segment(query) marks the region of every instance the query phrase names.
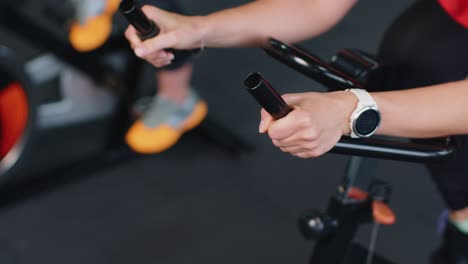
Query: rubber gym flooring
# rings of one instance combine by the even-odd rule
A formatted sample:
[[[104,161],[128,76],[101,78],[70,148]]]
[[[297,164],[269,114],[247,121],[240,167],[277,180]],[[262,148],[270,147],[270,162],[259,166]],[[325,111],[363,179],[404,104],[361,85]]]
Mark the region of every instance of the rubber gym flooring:
[[[255,49],[207,50],[197,61],[193,83],[210,105],[210,116],[255,145],[254,153],[231,156],[223,149],[195,135],[186,136],[171,150],[162,154],[131,159],[110,167],[91,172],[81,179],[26,200],[9,205],[0,211],[0,264],[36,263],[53,264],[156,263],[160,264],[209,263],[307,263],[313,243],[303,239],[296,228],[296,219],[306,208],[323,208],[334,191],[344,170],[347,157],[331,154],[316,159],[302,160],[291,157],[275,149],[266,137],[257,133],[259,108],[242,89],[242,80],[249,72],[260,71],[283,93],[322,89],[318,85]],[[381,228],[376,251],[398,263],[426,263],[430,252],[438,245],[437,218],[443,207],[441,200],[422,165],[402,162],[378,161],[377,176],[388,181],[393,185],[392,207],[399,218],[394,226]],[[307,49],[327,59],[341,48],[350,47],[374,52],[386,27],[411,1],[402,0],[386,1],[361,0],[348,16],[333,30],[318,38],[301,43]],[[202,14],[247,2],[238,0],[209,1],[205,0],[192,1],[184,0],[183,4],[191,13]],[[370,227],[363,227],[357,239],[363,243],[369,242]]]

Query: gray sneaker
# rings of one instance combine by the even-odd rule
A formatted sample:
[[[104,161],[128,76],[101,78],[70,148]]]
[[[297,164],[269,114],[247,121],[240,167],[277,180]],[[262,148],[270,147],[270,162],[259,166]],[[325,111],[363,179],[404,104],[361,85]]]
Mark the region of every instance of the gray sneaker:
[[[143,111],[142,115],[132,126],[127,133],[126,138],[127,144],[135,151],[139,153],[146,154],[160,153],[168,149],[177,143],[182,134],[196,127],[203,121],[207,114],[207,105],[192,89],[187,99],[181,104],[173,102],[162,96],[156,96],[149,102],[146,98],[146,102],[140,102],[139,111]]]

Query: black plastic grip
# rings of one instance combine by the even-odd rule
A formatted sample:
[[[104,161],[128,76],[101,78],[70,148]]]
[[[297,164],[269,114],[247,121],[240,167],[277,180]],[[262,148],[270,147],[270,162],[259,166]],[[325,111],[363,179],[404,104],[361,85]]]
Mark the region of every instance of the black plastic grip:
[[[289,107],[280,95],[264,78],[260,73],[252,73],[244,80],[244,85],[246,89],[265,110],[275,119],[279,119],[285,116],[293,110],[290,106]]]
[[[161,31],[158,25],[153,21],[148,18],[137,3],[133,0],[124,0],[120,3],[119,8],[120,12],[135,29],[136,29],[141,40],[146,40],[154,37],[160,34]],[[172,53],[178,58],[187,58],[192,57],[201,53],[202,49],[181,50],[167,49],[165,50]]]
[[[160,33],[160,28],[151,20],[145,15],[138,4],[133,0],[124,0],[119,4],[119,9],[121,13],[127,20],[137,31],[139,34],[141,39],[144,40],[149,39],[156,36]]]

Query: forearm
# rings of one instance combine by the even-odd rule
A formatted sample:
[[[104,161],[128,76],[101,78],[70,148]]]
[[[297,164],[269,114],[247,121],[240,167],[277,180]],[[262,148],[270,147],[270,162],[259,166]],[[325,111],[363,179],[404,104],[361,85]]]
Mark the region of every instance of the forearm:
[[[413,138],[426,138],[462,134],[468,134],[468,80],[465,80],[411,90],[374,93],[372,95],[380,108],[382,116],[382,123],[377,133],[386,135]]]
[[[223,10],[204,17],[199,17],[202,32],[204,45],[208,47],[228,47],[251,46],[259,46],[263,41],[269,37],[274,37],[291,43],[303,40],[320,34],[328,30],[341,20],[356,2],[358,0],[263,0],[253,2],[239,7]]]

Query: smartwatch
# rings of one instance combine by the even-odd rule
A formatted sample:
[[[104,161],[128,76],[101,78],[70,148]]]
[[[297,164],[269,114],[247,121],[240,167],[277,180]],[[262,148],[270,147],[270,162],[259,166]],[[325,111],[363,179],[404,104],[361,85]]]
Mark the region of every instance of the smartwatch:
[[[350,120],[350,138],[363,138],[372,136],[375,133],[379,126],[381,121],[381,116],[380,112],[376,103],[371,96],[366,90],[360,89],[348,89],[345,90],[354,93],[358,99],[358,103],[356,108],[351,115]]]

